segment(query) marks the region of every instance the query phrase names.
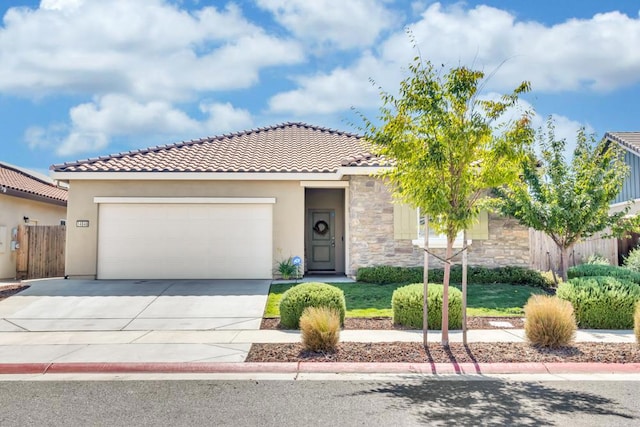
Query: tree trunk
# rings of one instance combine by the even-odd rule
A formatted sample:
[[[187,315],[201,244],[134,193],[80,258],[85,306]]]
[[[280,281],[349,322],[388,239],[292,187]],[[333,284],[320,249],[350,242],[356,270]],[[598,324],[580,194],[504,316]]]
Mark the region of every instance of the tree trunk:
[[[463,345],[467,346],[467,232],[465,229],[463,232],[463,241],[462,264],[462,316],[463,338]]]
[[[425,214],[424,220],[425,224],[424,237],[424,261],[423,284],[423,344],[426,349],[428,342],[428,275],[429,255],[427,251],[428,249],[429,223],[429,218]]]
[[[563,281],[567,281],[568,280],[567,275],[569,264],[569,251],[570,247],[560,247],[560,277],[561,275]]]
[[[449,329],[448,320],[449,288],[451,264],[450,259],[452,255],[453,244],[455,236],[447,238],[447,245],[445,257],[443,287],[442,316],[442,329],[441,344],[447,348],[449,345]]]

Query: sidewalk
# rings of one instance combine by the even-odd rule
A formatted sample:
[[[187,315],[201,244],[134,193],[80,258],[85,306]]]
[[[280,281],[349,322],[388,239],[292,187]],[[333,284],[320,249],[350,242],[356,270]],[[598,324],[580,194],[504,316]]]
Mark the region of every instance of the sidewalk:
[[[279,330],[143,331],[0,332],[0,374],[87,373],[184,372],[193,373],[306,373],[313,372],[342,373],[421,373],[436,374],[541,373],[640,373],[640,364],[579,364],[573,363],[461,364],[453,363],[443,364],[375,363],[371,364],[351,363],[243,363],[252,343],[294,343],[300,340],[300,332]],[[422,332],[413,330],[346,330],[341,332],[341,342],[422,342]],[[524,331],[511,329],[468,330],[468,342],[524,342]],[[636,339],[632,331],[584,330],[578,332],[576,339],[580,342],[634,343]],[[452,343],[462,341],[462,331],[452,331],[449,338]],[[439,342],[439,331],[429,333],[429,340]]]

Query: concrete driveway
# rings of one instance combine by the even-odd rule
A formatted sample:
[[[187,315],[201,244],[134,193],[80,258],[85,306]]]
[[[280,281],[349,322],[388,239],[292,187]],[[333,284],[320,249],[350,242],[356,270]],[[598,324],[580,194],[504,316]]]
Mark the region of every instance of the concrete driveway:
[[[107,331],[170,331],[235,330],[259,329],[270,285],[270,280],[132,280],[106,281],[84,280],[60,280],[31,281],[29,289],[0,302],[0,332]]]

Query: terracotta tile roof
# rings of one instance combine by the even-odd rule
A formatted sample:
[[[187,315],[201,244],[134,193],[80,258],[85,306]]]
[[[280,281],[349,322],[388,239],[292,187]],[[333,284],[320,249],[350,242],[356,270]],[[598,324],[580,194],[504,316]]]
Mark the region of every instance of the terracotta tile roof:
[[[381,159],[371,154],[371,146],[359,136],[345,132],[313,126],[302,123],[286,123],[280,125],[201,139],[154,147],[52,166],[51,169],[57,172],[246,172],[269,173],[273,172],[324,173],[336,172],[340,166],[381,166]]]
[[[604,137],[608,139],[616,142],[634,152],[640,156],[640,132],[607,132]]]
[[[67,202],[68,194],[67,189],[58,187],[51,181],[37,177],[37,176],[23,169],[0,162],[0,194],[11,194],[19,197],[22,195],[26,196],[29,195],[60,202]]]

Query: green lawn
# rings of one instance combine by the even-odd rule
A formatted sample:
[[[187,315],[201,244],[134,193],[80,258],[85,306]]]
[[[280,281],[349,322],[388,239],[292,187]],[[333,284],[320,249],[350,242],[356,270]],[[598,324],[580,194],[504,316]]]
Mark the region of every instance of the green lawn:
[[[518,286],[506,284],[492,284],[488,285],[468,285],[468,316],[519,316],[523,314],[522,308],[532,294],[545,293],[539,288],[524,286]],[[386,285],[379,285],[360,283],[331,283],[344,291],[347,308],[347,317],[392,317],[391,298],[394,290],[401,285],[392,284]],[[279,304],[283,293],[296,284],[272,284],[265,312],[265,317],[279,317]]]

